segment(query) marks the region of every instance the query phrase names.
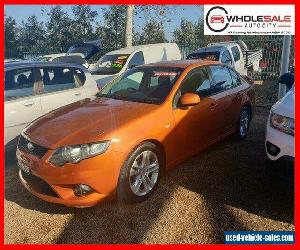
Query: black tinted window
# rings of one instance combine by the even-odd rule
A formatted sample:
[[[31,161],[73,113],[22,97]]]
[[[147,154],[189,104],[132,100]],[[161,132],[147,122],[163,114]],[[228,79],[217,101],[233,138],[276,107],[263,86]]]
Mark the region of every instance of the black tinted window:
[[[234,60],[236,61],[240,60],[240,54],[239,50],[237,46],[232,47],[231,49],[233,56]]]
[[[23,69],[10,70],[5,72],[5,99],[13,99],[21,97],[28,96],[32,95],[34,92],[34,78],[33,71],[31,68]]]
[[[130,61],[128,65],[128,68],[131,68],[135,66],[142,65],[144,64],[144,59],[143,52],[138,52],[134,54]]]
[[[187,58],[188,59],[197,59],[206,60],[217,61],[219,60],[220,52],[217,51],[213,52],[206,51],[204,52],[196,52],[188,55]]]
[[[228,68],[225,66],[214,65],[209,67],[210,69],[213,82],[213,88],[214,92],[224,91],[233,87],[232,79]]]
[[[191,71],[184,80],[180,89],[181,93],[181,95],[187,93],[195,93],[202,97],[209,95],[211,86],[208,74],[204,67],[200,69],[196,69]]]
[[[83,72],[79,69],[68,68],[62,67],[47,67],[41,69],[41,75],[44,86],[44,92],[51,92],[70,89],[75,88],[82,85],[85,81],[85,77],[84,72]]]

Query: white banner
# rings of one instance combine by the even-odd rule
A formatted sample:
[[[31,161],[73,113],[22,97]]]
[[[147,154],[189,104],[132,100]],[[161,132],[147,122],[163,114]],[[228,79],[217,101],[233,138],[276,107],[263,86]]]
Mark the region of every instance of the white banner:
[[[295,35],[295,5],[204,5],[204,35]]]

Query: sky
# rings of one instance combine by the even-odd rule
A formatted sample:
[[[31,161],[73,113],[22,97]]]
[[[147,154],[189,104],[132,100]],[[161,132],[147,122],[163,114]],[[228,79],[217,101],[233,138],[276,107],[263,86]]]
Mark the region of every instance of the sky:
[[[174,10],[174,12],[167,15],[166,20],[170,20],[167,23],[166,21],[164,26],[165,30],[166,39],[171,40],[173,36],[173,32],[180,24],[181,19],[184,18],[190,21],[197,22],[202,15],[201,8],[202,7],[194,5],[177,5]],[[12,17],[16,19],[17,23],[21,23],[22,21],[27,19],[30,15],[36,15],[39,21],[45,21],[47,17],[45,14],[42,14],[43,10],[47,13],[53,5],[5,5],[5,14]],[[101,23],[103,19],[101,13],[103,13],[102,8],[108,8],[108,5],[91,5],[92,10],[96,10],[98,13],[97,22]],[[137,15],[134,19],[134,26],[135,30],[140,31],[144,24],[144,19],[142,15]],[[72,5],[62,5],[63,9],[71,15],[72,11]],[[173,6],[170,8],[174,8]]]

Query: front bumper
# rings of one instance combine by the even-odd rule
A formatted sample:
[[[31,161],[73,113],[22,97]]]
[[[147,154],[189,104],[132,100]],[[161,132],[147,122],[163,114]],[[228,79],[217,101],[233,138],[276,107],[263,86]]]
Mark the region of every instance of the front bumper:
[[[271,127],[269,119],[267,123],[266,134],[265,147],[267,156],[269,159],[273,161],[278,160],[281,158],[289,157],[290,158],[294,158],[294,136],[286,134],[278,130]]]
[[[84,160],[77,164],[67,164],[63,167],[57,167],[48,162],[49,157],[52,153],[51,149],[41,158],[23,151],[18,148],[17,151],[17,155],[18,161],[21,161],[29,166],[30,175],[23,171],[19,170],[19,177],[24,187],[35,196],[48,202],[57,203],[72,207],[88,207],[93,206],[104,200],[113,198],[116,190],[119,174],[119,172],[123,162],[123,154],[108,150],[104,154]],[[76,196],[74,192],[74,186],[77,184],[84,184],[88,185],[92,188],[93,192],[84,196]]]

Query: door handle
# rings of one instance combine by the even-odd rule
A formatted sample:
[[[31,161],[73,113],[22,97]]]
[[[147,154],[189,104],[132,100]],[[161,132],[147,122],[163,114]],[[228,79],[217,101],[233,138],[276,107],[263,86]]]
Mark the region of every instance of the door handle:
[[[29,107],[34,105],[34,101],[30,101],[32,102],[26,102],[23,104],[25,107]]]
[[[209,107],[211,111],[214,111],[216,109],[217,105],[216,103],[212,103],[212,105],[211,103]]]
[[[82,93],[78,92],[74,94],[76,96],[80,96],[81,94]]]

